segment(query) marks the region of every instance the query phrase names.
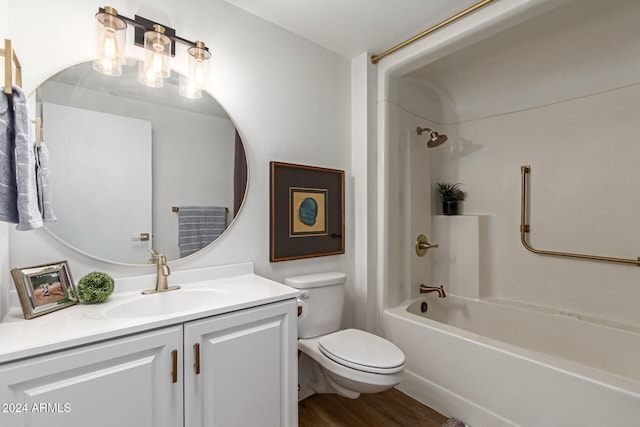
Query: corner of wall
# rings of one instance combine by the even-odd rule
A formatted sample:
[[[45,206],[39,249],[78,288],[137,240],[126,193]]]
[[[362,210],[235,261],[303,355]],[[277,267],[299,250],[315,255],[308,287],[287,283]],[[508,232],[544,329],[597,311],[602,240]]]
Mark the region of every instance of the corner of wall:
[[[377,111],[375,107],[376,91],[376,77],[375,68],[369,59],[370,54],[366,52],[351,60],[351,167],[354,185],[353,192],[353,215],[358,219],[354,224],[354,256],[352,260],[353,271],[351,308],[353,325],[359,328],[371,331],[377,330],[376,319],[376,309],[377,283],[375,279],[375,263],[376,219],[371,216],[375,214],[375,152],[371,153],[376,141],[376,117]]]

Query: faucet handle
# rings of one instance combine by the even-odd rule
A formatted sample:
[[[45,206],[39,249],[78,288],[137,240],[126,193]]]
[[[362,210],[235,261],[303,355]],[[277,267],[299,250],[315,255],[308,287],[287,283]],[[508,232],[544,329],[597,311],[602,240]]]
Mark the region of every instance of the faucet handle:
[[[161,254],[157,251],[151,248],[147,248],[147,249],[151,254],[151,258],[149,259],[149,263],[156,263],[159,261],[159,257],[163,254]]]
[[[425,255],[429,249],[433,248],[437,248],[440,246],[437,244],[433,244],[429,243],[427,238],[425,235],[421,234],[417,237],[416,241],[415,246],[416,253],[421,257]]]
[[[164,261],[159,263],[162,273],[163,276],[167,276],[171,275],[171,271],[169,267],[166,263],[166,257]]]

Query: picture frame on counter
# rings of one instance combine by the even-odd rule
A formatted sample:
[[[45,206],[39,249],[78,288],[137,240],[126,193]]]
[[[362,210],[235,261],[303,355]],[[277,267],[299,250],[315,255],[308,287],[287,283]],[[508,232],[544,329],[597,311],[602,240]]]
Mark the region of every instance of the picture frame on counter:
[[[11,273],[17,292],[25,319],[30,319],[78,304],[79,299],[67,260],[53,263],[12,269]]]

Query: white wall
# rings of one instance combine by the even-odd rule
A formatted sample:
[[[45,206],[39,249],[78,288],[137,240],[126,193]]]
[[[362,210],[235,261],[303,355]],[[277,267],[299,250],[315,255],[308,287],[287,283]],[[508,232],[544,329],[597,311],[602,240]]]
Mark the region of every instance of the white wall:
[[[449,135],[447,145],[431,150],[431,181],[461,182],[470,196],[464,203],[464,214],[482,215],[479,248],[483,260],[479,293],[484,296],[511,299],[636,325],[640,324],[638,270],[636,266],[541,256],[529,252],[520,244],[520,165],[531,165],[529,202],[531,230],[529,242],[539,249],[636,259],[640,253],[640,229],[636,223],[640,205],[638,161],[639,156],[637,107],[640,103],[640,30],[634,17],[640,16],[640,3],[622,0],[606,3],[591,0],[575,2],[428,65],[401,84],[400,121],[431,120],[438,130]],[[437,213],[437,205],[433,202],[430,213]]]
[[[376,170],[376,116],[376,76],[375,67],[370,61],[370,54],[363,53],[351,61],[351,144],[353,195],[354,218],[359,218],[354,223],[354,239],[356,250],[354,254],[353,286],[351,290],[353,294],[348,296],[357,303],[353,306],[353,325],[364,330],[375,331],[377,327],[377,286],[376,279],[377,254],[375,249],[379,230],[376,217],[377,192],[370,182],[375,182]]]
[[[110,4],[125,16],[141,15],[175,28],[181,37],[204,40],[212,52],[212,77],[209,90],[227,110],[235,122],[246,145],[249,165],[249,187],[245,204],[231,231],[211,248],[193,258],[173,263],[173,270],[254,260],[257,273],[279,281],[289,275],[318,271],[339,270],[351,275],[353,247],[353,206],[346,206],[346,254],[273,264],[268,261],[269,235],[269,161],[274,160],[342,169],[350,173],[350,61],[221,1],[182,1],[161,0],[154,2],[115,0]],[[71,64],[90,59],[93,55],[94,14],[103,3],[96,1],[29,1],[10,0],[2,15],[10,16],[9,33],[19,50],[24,68],[24,87],[28,93],[53,73]],[[133,268],[107,264],[82,256],[62,245],[42,230],[24,233],[10,232],[11,266],[26,266],[61,259],[68,259],[74,276],[78,278],[91,270],[104,270],[118,277],[152,272],[151,267]],[[139,49],[132,48],[128,55],[140,58]],[[347,181],[347,200],[351,199],[352,183]],[[185,61],[176,68],[182,73],[186,67]]]

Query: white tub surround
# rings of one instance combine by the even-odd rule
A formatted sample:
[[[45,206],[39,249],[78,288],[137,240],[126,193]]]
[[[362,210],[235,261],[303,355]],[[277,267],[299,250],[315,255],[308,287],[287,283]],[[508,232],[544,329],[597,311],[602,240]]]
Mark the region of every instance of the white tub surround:
[[[613,0],[605,4],[597,0],[565,1],[498,1],[383,60],[378,64],[377,217],[382,227],[377,241],[380,330],[407,355],[406,377],[399,387],[433,408],[475,426],[586,426],[633,425],[640,419],[640,325],[638,269],[627,265],[539,255],[522,248],[519,229],[521,216],[521,165],[531,165],[532,175],[528,191],[527,216],[531,230],[527,239],[534,248],[626,258],[639,254],[636,220],[640,199],[634,185],[638,180],[635,106],[640,98],[638,42],[640,29],[634,19],[640,12],[640,2]],[[441,217],[434,189],[436,182],[460,182],[469,196],[463,204],[463,217]],[[447,298],[425,297],[430,307],[425,317],[407,311],[408,301],[415,301],[420,284],[445,287]],[[415,132],[417,126],[434,128],[449,136],[446,144],[429,150]],[[416,256],[413,245],[419,233],[440,246],[423,257]],[[612,210],[606,200],[624,200],[623,208]],[[607,144],[602,144],[595,135],[607,128]]]
[[[255,275],[251,262],[237,265],[176,272],[169,277],[171,284],[182,286],[180,290],[142,296],[141,290],[153,287],[154,275],[115,280],[118,291],[104,303],[95,305],[81,304],[30,320],[23,319],[19,308],[13,308],[0,326],[0,401],[7,405],[0,417],[2,425],[38,425],[73,426],[152,425],[158,427],[225,425],[297,426],[297,366],[296,290]],[[110,416],[100,416],[107,408]]]
[[[401,348],[407,357],[407,373],[400,389],[444,414],[455,416],[474,426],[555,426],[578,425],[585,427],[635,423],[640,417],[640,330],[633,326],[613,323],[576,314],[499,300],[477,300],[449,295],[446,299],[425,298],[385,311],[384,322],[388,337]],[[423,301],[428,302],[428,312],[423,315],[420,310]]]

